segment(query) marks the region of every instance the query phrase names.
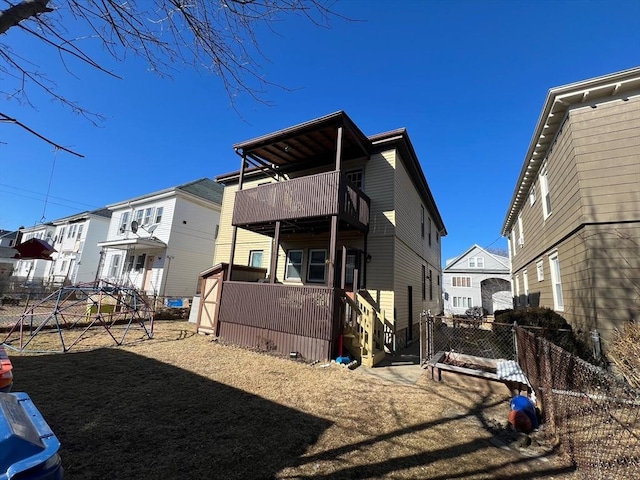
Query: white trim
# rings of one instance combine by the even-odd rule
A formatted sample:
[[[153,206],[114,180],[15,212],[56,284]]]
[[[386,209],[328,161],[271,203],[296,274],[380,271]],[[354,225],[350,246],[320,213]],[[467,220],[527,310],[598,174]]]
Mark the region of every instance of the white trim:
[[[562,290],[560,267],[559,262],[558,253],[557,251],[549,255],[549,261],[551,276],[551,284],[554,302],[554,310],[560,311],[564,311],[564,298]]]
[[[284,279],[290,281],[302,281],[302,268],[304,261],[304,249],[291,249],[286,252]],[[290,266],[294,266],[299,265],[298,277],[288,275],[288,271]],[[301,257],[299,263],[294,263],[290,261],[290,257],[292,253],[300,253]]]
[[[309,249],[308,263],[307,268],[307,282],[314,283],[326,283],[327,271],[326,261],[327,259],[327,249]],[[312,266],[318,267],[322,265],[323,269],[322,280],[318,279],[312,279],[310,276]],[[317,262],[312,262],[313,258],[313,254],[318,252],[322,252],[324,258],[321,263]]]

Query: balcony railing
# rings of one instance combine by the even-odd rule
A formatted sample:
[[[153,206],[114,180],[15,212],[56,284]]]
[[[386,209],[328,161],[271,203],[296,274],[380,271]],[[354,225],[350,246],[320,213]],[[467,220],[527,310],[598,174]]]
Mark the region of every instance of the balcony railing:
[[[246,226],[278,221],[291,221],[324,217],[336,215],[355,228],[367,231],[369,223],[369,198],[340,172],[333,171],[260,186],[236,192],[232,225],[237,226]]]

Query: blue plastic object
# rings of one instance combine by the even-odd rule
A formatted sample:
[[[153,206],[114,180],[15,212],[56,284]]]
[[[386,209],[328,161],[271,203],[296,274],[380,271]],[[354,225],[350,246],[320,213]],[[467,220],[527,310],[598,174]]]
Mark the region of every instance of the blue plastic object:
[[[58,451],[60,447],[60,443],[40,413],[26,393],[0,393],[0,480],[18,479],[23,480],[61,480],[63,476],[63,471]]]
[[[537,415],[535,410],[535,406],[531,400],[525,396],[521,395],[517,395],[512,398],[510,402],[510,406],[511,410],[519,411],[523,411],[529,418],[531,422],[531,428],[534,429],[538,428],[538,422]]]

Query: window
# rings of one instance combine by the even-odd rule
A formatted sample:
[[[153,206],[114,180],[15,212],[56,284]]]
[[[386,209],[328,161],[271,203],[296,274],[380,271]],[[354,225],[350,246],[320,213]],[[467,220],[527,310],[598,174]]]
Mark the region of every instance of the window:
[[[425,211],[424,206],[421,206],[421,235],[423,239],[425,236]]]
[[[530,190],[529,197],[530,205],[534,205],[534,204],[536,200],[536,196],[535,185],[536,184],[532,185]]]
[[[155,219],[154,223],[158,224],[159,223],[161,222],[163,214],[163,207],[158,207],[156,210]]]
[[[430,247],[432,243],[432,223],[430,217],[428,220],[428,243]]]
[[[285,270],[285,280],[301,280],[301,274],[303,254],[303,250],[291,250],[287,252]]]
[[[363,187],[363,171],[361,170],[353,170],[355,171],[350,171],[345,173],[347,179],[354,183],[357,188],[362,189]]]
[[[440,235],[438,231],[436,231],[436,242],[439,243],[440,239]]]
[[[110,277],[117,277],[119,273],[119,269],[121,257],[120,255],[114,255],[111,259],[111,264],[109,272],[110,272]]]
[[[469,268],[484,268],[484,257],[470,257],[468,260],[468,264]]]
[[[472,298],[468,297],[453,297],[453,307],[462,308],[471,308],[473,307]]]
[[[80,240],[83,232],[84,224],[82,224],[78,226],[78,229],[76,239]]]
[[[120,227],[119,231],[121,232],[119,233],[123,233],[127,230],[129,222],[130,214],[129,212],[124,212],[121,217]]]
[[[440,286],[440,276],[438,273],[437,278],[437,285]]]
[[[135,267],[136,272],[137,271],[141,271],[144,269],[146,260],[146,254],[140,254],[142,255],[138,255],[137,260]]]
[[[58,271],[61,273],[65,272],[66,270],[67,265],[67,261],[66,260],[62,260],[62,262],[60,262]]]
[[[524,293],[526,300],[526,306],[529,306],[528,296],[529,294],[528,275],[527,270],[526,268],[523,272],[523,281]]]
[[[426,268],[423,264],[422,266],[422,299],[425,300],[426,300]]]
[[[524,238],[523,225],[521,213],[518,216],[518,225],[519,231],[518,244],[521,246],[525,245],[524,244]]]
[[[130,255],[127,260],[127,262],[125,266],[125,271],[128,272],[132,271],[134,266],[135,259],[135,255]]]
[[[309,260],[307,280],[310,282],[316,282],[321,283],[325,282],[326,278],[326,262],[327,250],[309,250]]]
[[[249,266],[254,267],[258,267],[258,268],[262,267],[263,257],[263,250],[252,250],[251,252],[250,250],[249,262]]]
[[[143,221],[143,225],[148,225],[152,222],[151,221],[153,214],[153,208],[146,208],[145,211]]]
[[[75,237],[76,229],[77,229],[77,225],[73,224],[75,225],[71,225],[68,231],[67,238],[71,238]]]
[[[543,281],[544,279],[544,274],[543,261],[541,260],[542,261],[538,261],[536,265],[537,276],[537,280],[539,281]]]
[[[471,277],[452,277],[452,286],[455,287],[463,287],[470,288],[471,286]]]
[[[515,227],[511,232],[511,236],[510,234],[511,240],[511,251],[513,256],[515,257],[517,254],[517,247],[516,236],[516,232]]]
[[[562,311],[564,308],[564,304],[562,290],[560,270],[558,255],[556,252],[549,257],[550,268],[551,272],[551,280],[553,293],[554,303],[554,309]]]
[[[519,306],[520,304],[520,280],[518,275],[516,275],[515,278],[515,289],[516,305]]]
[[[429,300],[433,300],[433,293],[432,276],[432,271],[433,270],[429,269]]]
[[[143,209],[140,209],[135,212],[134,220],[140,225],[142,224],[142,221],[144,213]]]
[[[552,212],[550,196],[547,174],[547,170],[546,166],[547,165],[543,166],[539,175],[540,183],[541,195],[543,200],[542,203],[544,216],[545,220]]]
[[[217,239],[218,238],[219,230],[219,225],[216,225],[215,230],[214,239]]]

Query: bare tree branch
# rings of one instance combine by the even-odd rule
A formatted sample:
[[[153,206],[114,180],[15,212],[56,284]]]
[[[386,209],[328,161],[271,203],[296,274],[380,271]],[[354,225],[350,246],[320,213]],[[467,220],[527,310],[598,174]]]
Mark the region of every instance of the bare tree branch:
[[[24,20],[34,17],[40,14],[52,12],[54,10],[47,6],[50,0],[25,0],[15,5],[11,5],[5,10],[0,12],[0,34],[5,33],[8,29],[17,25]]]
[[[60,145],[44,136],[40,134],[26,125],[20,122],[16,119],[9,116],[1,112],[0,113],[0,121],[3,121],[15,124],[26,130],[37,137],[53,146],[58,149],[62,150],[79,157],[84,159],[84,155],[80,154],[61,145]]]

